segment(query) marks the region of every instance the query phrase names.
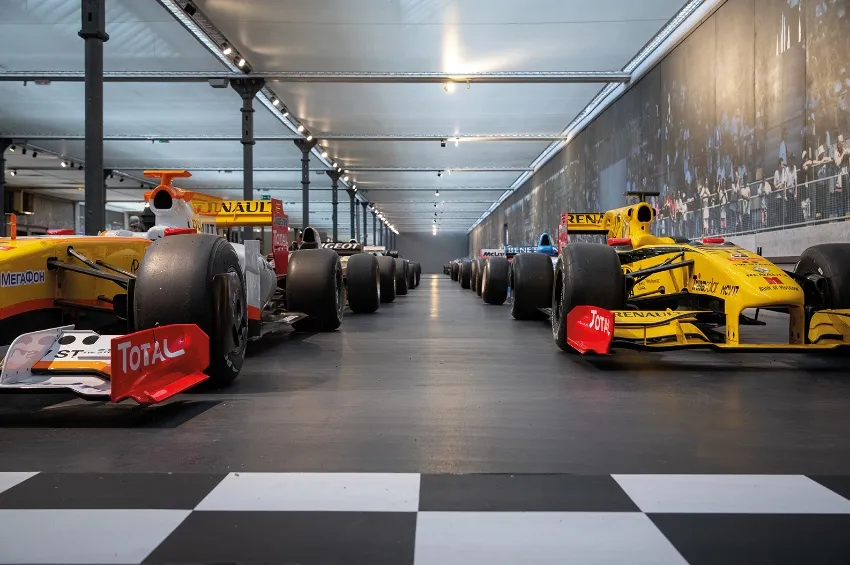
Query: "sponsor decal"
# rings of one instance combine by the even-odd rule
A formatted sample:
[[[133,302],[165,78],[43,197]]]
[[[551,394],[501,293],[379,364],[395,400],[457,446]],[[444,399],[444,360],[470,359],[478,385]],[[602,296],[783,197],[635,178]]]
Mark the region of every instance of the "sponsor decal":
[[[669,318],[678,315],[677,313],[673,312],[649,311],[615,311],[615,318],[620,319],[660,319]]]
[[[761,261],[761,258],[757,256],[749,255],[745,253],[739,252],[733,252],[735,253],[730,253],[728,259],[731,261],[757,261],[757,262]]]
[[[28,271],[16,272],[6,272],[0,273],[0,287],[13,287],[44,283],[45,279],[45,271],[41,270],[26,270]]]
[[[333,242],[331,243],[326,243],[322,244],[323,248],[335,250],[360,250],[362,246],[358,243],[342,242]]]
[[[605,316],[600,316],[596,310],[591,310],[591,319],[587,327],[593,330],[602,332],[607,334],[611,332],[611,322],[609,317]]]
[[[506,251],[503,249],[481,249],[480,253],[480,257],[502,256],[506,256]]]
[[[0,246],[0,251],[8,251],[13,249],[13,247],[7,246]]]
[[[720,294],[723,296],[736,296],[739,291],[739,286],[735,285],[725,285],[721,287]]]
[[[709,281],[698,279],[693,279],[692,290],[697,292],[701,292],[713,294],[717,293],[718,288],[721,284],[718,282],[713,280]]]
[[[505,254],[509,254],[514,255],[521,253],[535,253],[538,247],[535,246],[506,246],[505,250]]]
[[[758,265],[753,267],[753,271],[757,273],[766,274],[764,275],[769,274],[769,268]]]
[[[783,284],[783,282],[781,278],[776,276],[766,276],[765,275],[764,280],[766,280],[768,284],[775,285],[779,285]]]
[[[763,286],[759,287],[760,292],[783,291],[800,291],[799,287],[793,285],[779,284],[772,284],[768,286]]]
[[[142,368],[146,368],[160,363],[164,363],[167,359],[172,359],[180,357],[185,354],[185,349],[179,348],[169,349],[167,337],[162,342],[156,341],[135,345],[130,341],[125,341],[117,344],[117,349],[121,354],[121,364],[123,373],[130,371],[136,371]]]
[[[569,213],[567,216],[567,222],[568,226],[572,224],[577,225],[595,225],[600,224],[604,218],[604,213]]]

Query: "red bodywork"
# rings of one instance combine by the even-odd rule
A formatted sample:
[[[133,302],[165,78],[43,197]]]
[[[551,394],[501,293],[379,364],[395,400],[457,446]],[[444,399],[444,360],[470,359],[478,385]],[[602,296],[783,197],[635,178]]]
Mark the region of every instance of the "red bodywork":
[[[208,336],[196,325],[168,325],[113,338],[111,344],[111,377],[110,399],[115,403],[130,398],[141,404],[157,403],[186,390],[208,378],[203,372],[210,364]]]
[[[567,340],[570,346],[580,353],[594,352],[598,354],[608,354],[614,333],[614,316],[613,312],[593,306],[577,306],[570,311],[567,317]]]

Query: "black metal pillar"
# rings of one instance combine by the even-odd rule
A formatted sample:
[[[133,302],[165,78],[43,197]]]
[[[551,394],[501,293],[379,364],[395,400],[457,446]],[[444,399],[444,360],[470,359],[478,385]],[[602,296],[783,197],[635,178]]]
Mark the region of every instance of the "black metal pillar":
[[[335,170],[328,170],[326,172],[331,179],[332,185],[332,241],[339,241],[338,234],[338,223],[339,225],[338,216],[338,183],[341,173]]]
[[[373,243],[374,245],[377,241],[377,214],[376,214],[373,209],[372,216],[373,221],[372,223]]]
[[[310,152],[317,142],[316,140],[308,141],[305,139],[294,140],[295,145],[301,150],[302,156],[301,162],[302,166],[302,224],[304,229],[309,226],[309,196],[310,174]]]
[[[349,196],[350,200],[350,230],[349,239],[357,239],[355,228],[355,200],[356,200],[354,191],[348,191]]]
[[[241,110],[242,118],[241,138],[240,142],[243,146],[243,200],[253,200],[253,174],[254,170],[253,149],[256,142],[254,136],[254,115],[253,102],[256,95],[263,87],[265,83],[264,79],[253,78],[231,79],[230,85],[240,96],[243,101]],[[243,227],[243,241],[253,239],[253,227]]]
[[[96,235],[105,228],[105,198],[103,174],[103,43],[109,39],[106,29],[105,0],[81,0],[81,29],[78,34],[85,42],[85,166],[85,235]]]
[[[5,178],[6,170],[5,166],[6,162],[5,157],[5,151],[12,145],[12,141],[8,139],[0,139],[0,237],[6,236],[5,230],[6,220],[5,216],[6,212],[5,207],[5,189],[6,183]]]
[[[368,202],[362,202],[363,212],[363,237],[362,241],[364,245],[368,245],[368,231],[367,218],[367,214]]]

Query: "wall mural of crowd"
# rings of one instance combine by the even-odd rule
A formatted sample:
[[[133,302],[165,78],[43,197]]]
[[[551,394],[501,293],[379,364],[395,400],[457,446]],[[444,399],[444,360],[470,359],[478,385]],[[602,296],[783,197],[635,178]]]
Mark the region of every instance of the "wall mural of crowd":
[[[471,249],[505,243],[505,230],[512,245],[533,242],[541,232],[555,233],[561,211],[602,211],[627,204],[626,191],[655,191],[661,194],[650,200],[659,212],[658,234],[691,237],[780,229],[813,222],[842,221],[850,212],[850,148],[843,137],[850,132],[850,0],[729,0],[662,61],[598,117],[470,234]]]

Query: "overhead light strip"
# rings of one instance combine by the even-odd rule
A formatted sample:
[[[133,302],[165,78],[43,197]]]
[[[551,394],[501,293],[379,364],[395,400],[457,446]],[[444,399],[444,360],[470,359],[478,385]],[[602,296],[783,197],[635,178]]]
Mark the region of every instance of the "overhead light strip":
[[[639,52],[622,70],[631,74],[631,84],[637,81],[650,69],[666,56],[681,37],[688,33],[701,22],[703,16],[711,12],[726,0],[690,0]],[[511,194],[523,185],[538,169],[544,165],[571,141],[589,123],[609,106],[619,95],[627,90],[628,85],[616,83],[609,83],[595,96],[561,133],[565,140],[553,142],[535,160],[531,166],[533,173],[523,173],[510,187],[508,195],[501,198],[467,230],[468,234],[482,222]],[[691,18],[691,25],[683,25]]]
[[[228,49],[232,50],[232,44],[212,23],[200,10],[196,10],[193,16],[189,16],[178,3],[173,0],[156,0],[167,10],[199,41],[221,62],[230,70],[234,72],[242,72],[243,68],[233,62],[225,52]],[[267,85],[255,97],[268,110],[282,123],[294,133],[298,133],[298,123],[291,116],[288,110],[281,105],[280,99]],[[311,151],[321,163],[330,169],[332,161],[323,153],[323,149],[317,144]],[[345,188],[349,187],[349,182],[342,182]],[[198,24],[203,21],[203,26]]]

